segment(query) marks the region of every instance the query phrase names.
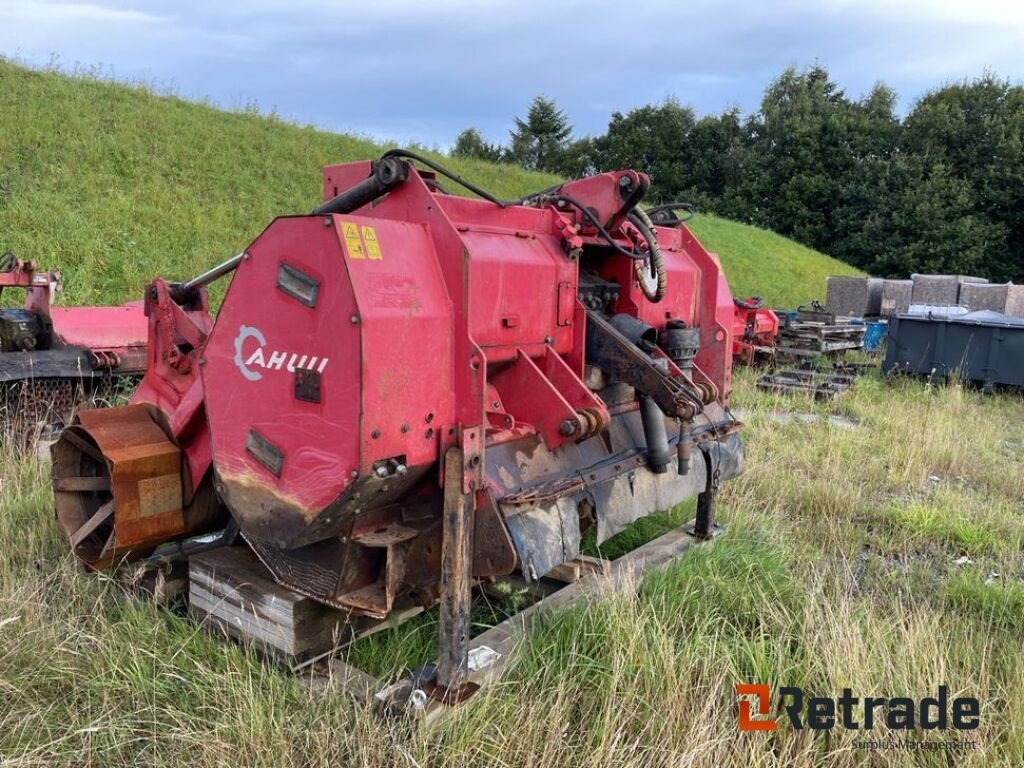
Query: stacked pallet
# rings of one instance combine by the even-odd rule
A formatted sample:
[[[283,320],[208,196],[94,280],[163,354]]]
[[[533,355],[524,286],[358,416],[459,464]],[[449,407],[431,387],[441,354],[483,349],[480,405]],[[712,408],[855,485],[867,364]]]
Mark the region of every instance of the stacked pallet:
[[[423,611],[419,605],[400,606],[387,620],[376,620],[329,607],[277,584],[248,547],[235,546],[216,549],[191,557],[189,564],[189,600],[192,612],[209,626],[232,638],[251,643],[266,656],[294,664],[344,646],[356,639],[390,627]]]
[[[814,320],[810,318],[809,313],[799,312],[796,318],[786,322],[780,330],[777,339],[777,354],[783,356],[802,357],[832,354],[846,350],[862,348],[866,326],[845,321],[841,318],[821,313],[813,313]]]

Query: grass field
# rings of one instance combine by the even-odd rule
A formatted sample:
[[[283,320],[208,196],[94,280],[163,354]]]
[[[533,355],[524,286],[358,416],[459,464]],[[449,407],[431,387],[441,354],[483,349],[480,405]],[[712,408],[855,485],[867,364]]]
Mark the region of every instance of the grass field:
[[[1024,755],[1024,710],[1018,693],[1024,683],[1024,564],[1022,560],[1024,477],[1024,406],[1018,396],[987,397],[955,387],[932,390],[917,382],[885,383],[871,376],[836,405],[824,406],[754,393],[752,373],[742,371],[734,401],[747,420],[748,472],[724,487],[720,512],[728,533],[623,594],[556,617],[535,632],[502,682],[432,731],[417,732],[378,722],[343,698],[314,695],[243,649],[214,640],[186,619],[123,595],[114,581],[79,571],[53,526],[47,468],[42,461],[5,453],[0,469],[0,759],[5,766],[98,765],[503,765],[566,766],[951,764],[942,752],[865,752],[853,748],[855,734],[810,735],[782,726],[776,734],[737,733],[734,684],[748,680],[801,686],[810,692],[836,696],[847,686],[864,695],[933,696],[938,684],[981,700],[981,728],[963,735],[979,745],[964,756],[967,765],[1019,765]],[[355,660],[385,675],[422,660],[434,631],[429,620],[360,645]],[[793,410],[849,416],[857,427],[777,421],[774,412]],[[682,508],[662,517],[661,526],[680,522],[690,511]],[[949,734],[917,731],[915,737],[943,741]]]
[[[957,387],[938,388],[868,376],[838,403],[825,405],[756,393],[752,371],[738,372],[733,403],[746,420],[747,472],[723,487],[719,514],[728,532],[627,591],[549,619],[532,634],[499,686],[484,692],[432,731],[381,722],[341,697],[316,695],[251,652],[211,637],[186,618],[125,595],[114,579],[80,571],[53,524],[48,465],[0,440],[0,766],[188,765],[193,766],[463,766],[948,765],[962,761],[933,750],[868,752],[855,747],[864,732],[797,733],[782,721],[776,734],[738,733],[735,683],[803,686],[809,693],[837,697],[847,686],[860,695],[927,697],[941,684],[981,701],[980,728],[960,735],[978,746],[962,755],[964,765],[1019,765],[1024,759],[1024,557],[1024,402],[1018,394],[989,397]],[[137,90],[0,66],[0,235],[21,253],[63,267],[75,302],[128,299],[155,270],[195,273],[252,236],[278,211],[303,209],[315,196],[319,163],[379,152],[372,144],[151,96]],[[802,302],[832,267],[821,257],[774,236],[704,217],[693,227],[722,257],[737,292],[766,293],[773,304]],[[429,617],[356,646],[355,661],[385,676],[428,658],[435,627]],[[505,195],[546,183],[539,177],[486,166],[459,167]],[[683,521],[693,510],[681,507],[649,521],[603,548],[610,555]],[[779,418],[793,411],[846,416],[853,426]],[[953,738],[949,732],[916,732],[931,744]]]

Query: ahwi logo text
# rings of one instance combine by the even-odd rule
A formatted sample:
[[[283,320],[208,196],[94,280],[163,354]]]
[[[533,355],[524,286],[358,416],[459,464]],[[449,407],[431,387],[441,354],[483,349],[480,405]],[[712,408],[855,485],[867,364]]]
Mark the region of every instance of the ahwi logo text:
[[[244,377],[250,381],[259,381],[263,374],[257,368],[268,370],[285,370],[292,373],[298,368],[317,371],[322,374],[328,363],[328,358],[315,356],[303,355],[292,352],[276,350],[265,351],[266,338],[258,328],[241,325],[234,341],[234,362]],[[250,339],[258,345],[246,344]],[[246,346],[253,350],[247,353]]]
[[[940,685],[936,697],[925,697],[917,701],[903,697],[858,697],[847,687],[837,699],[826,697],[806,697],[802,688],[788,685],[779,689],[780,703],[794,729],[831,730],[838,725],[846,730],[873,729],[878,721],[893,730],[940,729],[972,730],[979,726],[980,704],[974,697],[958,697],[949,702],[947,686]],[[778,724],[771,716],[771,690],[767,684],[737,684],[736,691],[739,701],[739,731],[777,731]],[[754,715],[750,698],[743,697],[757,697],[757,720]]]

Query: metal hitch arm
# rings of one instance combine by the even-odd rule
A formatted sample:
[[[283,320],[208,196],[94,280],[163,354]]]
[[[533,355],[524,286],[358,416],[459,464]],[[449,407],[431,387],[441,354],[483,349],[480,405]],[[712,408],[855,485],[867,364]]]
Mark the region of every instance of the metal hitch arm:
[[[588,362],[597,366],[651,398],[665,414],[689,421],[704,409],[700,393],[681,378],[673,377],[656,365],[652,358],[610,324],[599,312],[588,310],[587,339],[586,357]]]

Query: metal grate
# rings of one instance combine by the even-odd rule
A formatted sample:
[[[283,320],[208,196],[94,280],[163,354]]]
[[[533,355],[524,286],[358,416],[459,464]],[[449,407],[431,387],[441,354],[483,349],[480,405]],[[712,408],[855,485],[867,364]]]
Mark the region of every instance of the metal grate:
[[[0,431],[25,443],[33,443],[41,437],[49,436],[70,423],[75,412],[82,409],[122,404],[127,401],[139,380],[138,376],[121,376],[93,381],[62,378],[35,378],[0,384]]]

